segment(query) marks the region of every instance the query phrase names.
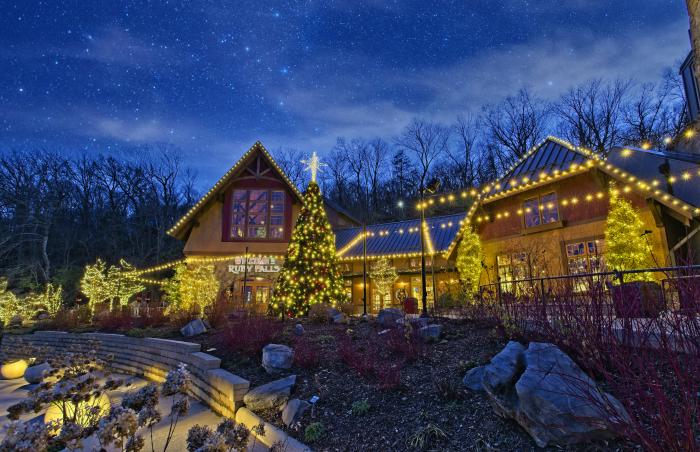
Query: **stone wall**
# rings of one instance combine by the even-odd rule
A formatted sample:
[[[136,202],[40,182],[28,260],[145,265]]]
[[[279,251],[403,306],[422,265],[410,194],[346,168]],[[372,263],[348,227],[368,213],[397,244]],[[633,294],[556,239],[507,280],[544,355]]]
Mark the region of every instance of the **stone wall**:
[[[25,335],[4,335],[0,344],[0,351],[3,360],[35,357],[40,361],[44,356],[70,352],[77,353],[95,351],[98,357],[106,361],[111,370],[121,373],[140,376],[152,381],[163,382],[168,371],[175,368],[181,363],[185,363],[192,376],[192,386],[191,395],[220,415],[233,418],[237,409],[243,405],[243,396],[249,391],[249,381],[220,368],[221,359],[202,352],[200,344],[156,338],[132,338],[120,334],[88,333],[77,334],[55,331],[41,331]],[[25,356],[31,352],[34,356]]]

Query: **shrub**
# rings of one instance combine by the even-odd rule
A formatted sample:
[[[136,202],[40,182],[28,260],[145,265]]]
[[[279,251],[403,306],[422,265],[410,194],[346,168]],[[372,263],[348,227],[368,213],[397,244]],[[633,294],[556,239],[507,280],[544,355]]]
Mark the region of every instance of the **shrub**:
[[[421,428],[408,439],[408,447],[423,450],[433,446],[441,440],[447,438],[446,433],[441,429],[433,424],[429,424],[426,426]]]
[[[320,422],[315,422],[308,425],[305,430],[304,435],[304,441],[308,443],[313,443],[319,441],[323,436],[325,432],[325,426]]]
[[[128,330],[134,327],[135,319],[129,310],[117,308],[115,311],[104,311],[96,315],[95,314],[94,322],[100,330],[111,332]]]
[[[90,323],[90,309],[86,306],[82,305],[71,309],[66,309],[60,310],[56,313],[55,317],[42,323],[43,326],[49,329],[66,331],[67,330],[74,330],[81,326],[86,325]]]
[[[283,325],[282,321],[263,316],[251,315],[244,315],[242,317],[230,320],[224,330],[220,333],[222,342],[232,350],[251,356],[259,354],[264,346],[280,337],[283,330]]]
[[[311,305],[308,312],[308,316],[311,321],[318,323],[327,323],[331,321],[330,309],[331,309],[330,305],[322,303],[318,303]]]
[[[211,326],[215,328],[220,328],[225,326],[228,320],[228,316],[233,310],[233,304],[227,300],[223,292],[222,292],[215,302],[207,309],[207,319]]]
[[[353,416],[363,416],[369,412],[371,406],[368,401],[365,399],[363,400],[356,401],[352,403],[351,410]]]
[[[346,365],[368,380],[375,381],[381,390],[391,390],[400,386],[401,372],[407,361],[406,357],[400,353],[395,352],[388,344],[392,342],[384,340],[377,340],[373,338],[360,338],[355,341],[347,335],[338,339],[340,357]]]
[[[320,360],[321,349],[314,342],[303,336],[295,339],[293,349],[294,347],[294,364],[302,368],[309,369],[318,367]]]
[[[445,376],[443,377],[433,374],[432,381],[433,388],[438,396],[438,398],[445,402],[459,399],[463,396],[464,392],[461,381],[456,379],[451,376]]]
[[[631,416],[627,419],[616,412],[613,406],[597,406],[601,411],[611,417],[619,430],[628,438],[650,451],[682,450],[698,450],[697,433],[700,429],[700,400],[697,396],[700,391],[700,327],[695,314],[688,316],[669,311],[655,318],[615,318],[609,294],[602,283],[587,278],[574,282],[568,281],[550,289],[546,306],[539,297],[529,298],[522,297],[502,298],[502,308],[491,310],[501,322],[502,331],[515,331],[526,339],[554,343],[567,353],[586,371],[603,382],[607,390],[617,397]],[[689,271],[676,275],[667,275],[667,294],[679,297],[679,303],[691,293],[689,300],[695,300],[700,291],[700,276]],[[635,303],[635,299],[625,299],[624,303]],[[590,401],[598,400],[591,394]],[[578,382],[570,382],[575,388]]]

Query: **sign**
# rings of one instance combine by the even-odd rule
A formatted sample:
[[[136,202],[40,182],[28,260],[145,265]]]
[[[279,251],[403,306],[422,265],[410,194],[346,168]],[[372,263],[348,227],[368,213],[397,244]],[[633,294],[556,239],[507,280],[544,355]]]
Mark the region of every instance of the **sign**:
[[[248,273],[276,273],[280,271],[280,266],[277,259],[273,257],[251,257],[253,256],[247,258],[247,269]],[[234,263],[228,266],[228,272],[236,274],[241,274],[245,272],[246,262],[246,257],[237,257],[233,259]]]

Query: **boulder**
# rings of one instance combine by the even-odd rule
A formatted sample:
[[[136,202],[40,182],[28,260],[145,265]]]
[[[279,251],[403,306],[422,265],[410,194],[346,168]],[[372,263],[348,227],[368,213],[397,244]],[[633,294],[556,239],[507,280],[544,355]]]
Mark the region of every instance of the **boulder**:
[[[303,415],[308,409],[312,405],[308,402],[297,399],[290,399],[285,405],[282,411],[282,421],[287,427],[291,427],[299,422]]]
[[[23,322],[22,317],[19,315],[14,315],[9,321],[9,326],[12,327],[21,327]]]
[[[40,364],[34,365],[27,368],[24,373],[24,378],[28,383],[33,384],[37,384],[42,382],[47,372],[51,369],[50,365],[46,362]]]
[[[257,411],[282,407],[289,398],[292,388],[296,381],[296,374],[291,376],[262,385],[251,390],[245,394],[243,401],[250,410]]]
[[[3,363],[0,366],[0,378],[7,380],[17,379],[23,377],[28,365],[27,361],[21,359]]]
[[[333,323],[344,323],[348,320],[345,314],[341,312],[339,312],[331,316],[331,319]]]
[[[421,338],[426,341],[437,341],[440,337],[442,333],[442,325],[436,324],[432,324],[434,325],[429,325],[420,327],[418,331]]]
[[[293,363],[294,353],[293,349],[287,346],[279,344],[268,344],[263,348],[262,361],[262,365],[268,373],[273,374],[290,369]]]
[[[464,385],[475,391],[483,390],[497,414],[517,421],[531,436],[539,447],[545,447],[550,444],[563,446],[584,442],[614,438],[620,430],[619,425],[630,419],[622,404],[609,394],[600,390],[592,379],[580,369],[574,361],[553,344],[531,342],[526,350],[522,344],[511,341],[500,353],[493,357],[489,364],[469,370],[463,380]]]
[[[297,323],[294,328],[294,334],[297,336],[301,336],[303,335],[305,330],[304,329],[303,325],[299,323]]]
[[[206,325],[202,319],[195,319],[190,322],[180,329],[180,333],[185,337],[191,337],[199,335],[205,333],[208,329]]]
[[[620,402],[611,395],[600,390],[592,379],[580,369],[578,365],[555,345],[544,343],[531,343],[524,354],[525,369],[515,386],[519,402],[516,419],[528,432],[540,447],[545,447],[550,443],[565,445],[613,438],[618,435],[620,422],[629,420],[629,416]]]
[[[490,363],[485,367],[482,380],[482,385],[496,413],[504,417],[514,417],[514,408],[517,407],[517,396],[515,393],[514,385],[523,369],[523,354],[525,347],[517,341],[510,341],[503,350],[493,357]]]
[[[386,308],[379,311],[377,318],[378,322],[385,328],[391,328],[397,326],[397,319],[403,319],[403,314],[401,310],[397,308]]]
[[[464,386],[473,391],[480,392],[484,392],[482,381],[483,376],[485,368],[484,366],[480,366],[471,369],[467,372],[463,380]]]

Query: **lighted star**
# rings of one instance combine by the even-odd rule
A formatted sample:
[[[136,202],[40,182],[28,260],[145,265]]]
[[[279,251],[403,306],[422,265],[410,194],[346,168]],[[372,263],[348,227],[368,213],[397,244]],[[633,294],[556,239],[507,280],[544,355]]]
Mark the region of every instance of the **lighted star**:
[[[317,174],[322,166],[328,166],[324,163],[320,162],[316,152],[314,151],[311,158],[307,160],[303,160],[300,162],[307,166],[305,169],[311,171],[311,181],[316,183]]]

